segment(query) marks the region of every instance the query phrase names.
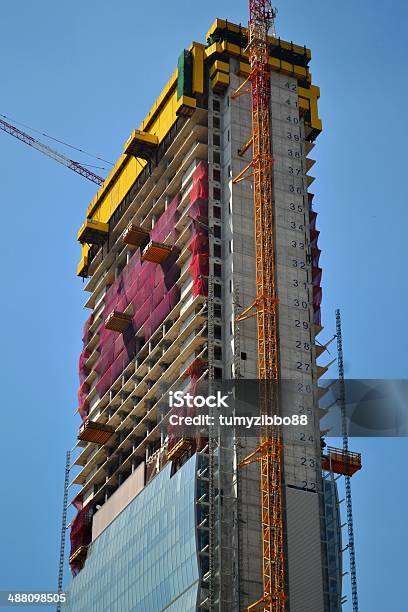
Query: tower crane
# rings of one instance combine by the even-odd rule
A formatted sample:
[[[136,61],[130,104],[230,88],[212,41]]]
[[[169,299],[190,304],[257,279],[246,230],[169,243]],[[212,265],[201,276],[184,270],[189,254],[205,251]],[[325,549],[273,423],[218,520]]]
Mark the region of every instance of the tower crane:
[[[59,152],[48,146],[11,124],[0,118],[0,129],[28,145],[67,167],[77,173],[81,175],[96,184],[100,186],[104,183],[104,179],[77,162],[68,158]]]
[[[268,34],[270,30],[274,31],[274,22],[276,11],[269,0],[249,0],[248,48],[250,64],[250,75],[234,93],[234,97],[246,93],[251,93],[252,105],[252,160],[234,179],[235,183],[253,177],[254,216],[256,255],[256,300],[238,316],[239,321],[255,315],[257,319],[258,353],[258,378],[262,381],[260,389],[260,409],[262,414],[278,414],[276,384],[279,380],[278,342],[277,333],[277,295],[275,283],[275,258],[272,160],[271,151],[270,79]],[[248,465],[258,460],[260,467],[263,595],[246,610],[259,609],[270,612],[285,612],[285,584],[281,457],[282,453],[282,443],[279,427],[261,427],[258,448],[242,461],[240,465]]]

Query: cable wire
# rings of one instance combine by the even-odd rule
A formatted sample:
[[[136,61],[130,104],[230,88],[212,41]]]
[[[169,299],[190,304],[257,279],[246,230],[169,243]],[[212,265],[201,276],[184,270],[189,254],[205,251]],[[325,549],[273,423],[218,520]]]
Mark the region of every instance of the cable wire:
[[[95,155],[91,153],[79,148],[64,141],[56,138],[46,133],[36,129],[13,118],[3,114],[0,114],[0,117],[6,119],[22,126],[36,133],[65,146],[106,163],[107,163],[113,166],[113,162],[110,161]],[[102,169],[106,169],[99,166],[90,166],[88,167],[93,167]],[[82,165],[88,165],[87,163]]]

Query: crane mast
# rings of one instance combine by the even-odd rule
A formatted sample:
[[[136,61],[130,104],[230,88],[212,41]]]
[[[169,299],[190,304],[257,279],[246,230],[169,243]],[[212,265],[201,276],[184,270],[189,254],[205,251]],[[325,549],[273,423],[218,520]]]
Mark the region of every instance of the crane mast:
[[[276,388],[270,388],[269,381],[277,382],[279,377],[275,274],[275,258],[272,177],[271,137],[270,124],[270,79],[268,34],[275,13],[269,0],[249,0],[249,52],[251,71],[252,111],[253,165],[256,262],[256,290],[258,345],[258,379],[268,381],[261,393],[261,412],[276,412]],[[281,455],[281,437],[278,429],[265,427],[260,432],[259,449],[261,473],[261,499],[263,566],[263,609],[273,612],[283,612],[285,606],[284,585]]]
[[[252,100],[252,146],[253,154],[251,162],[236,178],[234,183],[253,176],[254,217],[256,258],[256,298],[254,304],[241,313],[239,321],[254,315],[257,319],[258,353],[258,377],[260,381],[260,414],[277,414],[279,410],[277,394],[277,385],[279,378],[278,342],[277,333],[277,295],[275,281],[275,258],[272,159],[271,148],[270,81],[268,32],[273,28],[276,12],[269,0],[249,0],[249,41],[248,48],[251,71],[249,77],[233,95],[237,96],[250,91]],[[244,466],[259,460],[260,465],[263,593],[259,600],[249,606],[247,610],[260,609],[270,612],[285,612],[285,591],[283,519],[282,500],[282,472],[281,467],[282,443],[279,428],[275,426],[263,426],[260,431],[258,448],[240,463]]]
[[[0,129],[28,145],[67,167],[77,173],[81,175],[96,184],[100,186],[104,183],[104,179],[77,162],[66,157],[52,148],[39,141],[33,137],[9,123],[0,118]]]

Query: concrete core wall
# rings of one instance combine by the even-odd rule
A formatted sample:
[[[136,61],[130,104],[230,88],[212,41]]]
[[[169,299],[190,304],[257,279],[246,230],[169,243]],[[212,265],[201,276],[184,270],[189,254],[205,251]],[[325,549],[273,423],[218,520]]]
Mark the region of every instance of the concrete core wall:
[[[297,79],[271,72],[271,119],[273,165],[275,253],[277,290],[279,297],[278,322],[280,377],[292,383],[289,406],[290,416],[308,414],[308,426],[286,428],[284,434],[283,479],[284,483],[285,545],[288,608],[291,612],[324,611],[324,575],[325,559],[321,531],[321,497],[320,431],[315,409],[317,402],[317,382],[315,357],[310,253],[309,214],[303,123],[298,111]],[[232,180],[252,158],[251,147],[242,157],[237,152],[251,135],[251,99],[247,94],[231,100],[231,95],[243,80],[238,74],[238,61],[230,59],[230,85],[224,94],[220,94],[221,113],[223,258],[222,263],[223,303],[223,365],[225,378],[235,377],[237,365],[243,378],[257,378],[257,336],[256,317],[240,323],[238,329],[234,322],[235,316],[255,301],[255,253],[252,179],[233,184]],[[238,502],[237,507],[239,598],[238,610],[242,610],[262,596],[262,558],[259,463],[238,469],[236,473]],[[257,439],[234,439],[236,464],[257,447]],[[310,531],[309,537],[304,537],[299,521]]]

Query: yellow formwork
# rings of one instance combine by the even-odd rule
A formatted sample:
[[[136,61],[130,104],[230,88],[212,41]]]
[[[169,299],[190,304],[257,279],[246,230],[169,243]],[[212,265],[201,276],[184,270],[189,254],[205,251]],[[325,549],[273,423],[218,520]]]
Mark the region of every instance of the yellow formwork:
[[[211,67],[209,73],[210,77],[211,77],[218,71],[226,73],[229,73],[230,68],[228,63],[217,59]]]
[[[248,63],[244,62],[241,61],[239,65],[239,75],[246,78],[247,77],[249,76],[250,72],[250,66]]]
[[[88,266],[88,256],[89,248],[87,244],[87,250],[86,248],[87,253],[82,256],[79,263],[77,267],[77,273],[76,271],[77,276],[83,276],[86,272],[86,270]]]
[[[322,132],[322,122],[318,116],[318,100],[320,96],[320,88],[312,84],[309,88],[298,87],[299,101],[299,107],[308,111],[310,111],[310,125],[315,131]]]
[[[232,32],[237,33],[241,32],[245,36],[249,35],[246,27],[241,26],[222,19],[216,19],[206,34],[206,40],[218,30],[224,30],[226,29]],[[276,46],[280,46],[288,51],[292,51],[297,54],[302,55],[305,53],[308,60],[311,60],[311,51],[309,48],[274,37],[270,36],[268,38],[270,43]]]
[[[144,160],[137,161],[126,155],[121,155],[119,159],[92,201],[87,210],[87,217],[90,218],[94,216],[103,222],[109,218],[119,204],[117,197],[123,198],[142,170],[145,164]],[[172,75],[159,97],[139,127],[141,132],[149,132],[156,136],[160,142],[172,125],[169,119],[173,116],[175,122],[175,115],[177,100],[176,86],[177,82],[177,69]],[[109,199],[108,195],[118,182],[122,183]],[[105,199],[109,200],[105,205]]]
[[[107,223],[146,165],[146,161],[129,154],[122,154],[87,209],[86,217],[103,223]],[[218,58],[232,56],[241,58],[239,75],[249,76],[248,53],[238,45],[224,40],[220,43],[215,43],[208,47],[200,43],[193,42],[190,48],[193,56],[193,95],[202,95],[204,91],[204,67],[206,60],[219,66],[213,70],[211,84],[215,89],[229,85],[229,69],[220,69],[223,65],[228,66],[227,62]],[[147,135],[152,135],[160,143],[173,125],[179,115],[187,115],[194,110],[196,103],[195,97],[177,101],[177,86],[178,70],[176,69],[147,115],[140,125],[139,130]],[[307,85],[311,83],[311,74],[307,68],[271,56],[270,61],[271,68],[296,77]],[[310,111],[311,127],[316,130],[321,131],[321,123],[317,111],[318,87],[304,88],[308,95],[299,94],[300,107]],[[299,55],[306,55],[308,60],[311,56],[310,49],[277,38],[270,37],[270,43]],[[207,32],[207,38],[218,29],[227,29],[232,32],[247,35],[247,29],[218,18]],[[77,274],[82,275],[87,271],[89,246],[85,243],[82,247],[81,260],[78,266]]]
[[[226,41],[222,41],[221,46],[222,50],[227,53],[234,56],[240,56],[249,57],[247,52],[246,52],[238,45]]]
[[[222,72],[216,72],[214,76],[212,77],[211,81],[211,85],[212,89],[216,90],[225,88],[229,85],[230,81],[230,79],[229,75]]]
[[[240,26],[237,25],[229,22],[226,22],[226,20],[220,19],[217,18],[213,23],[208,31],[207,31],[206,35],[206,39],[207,39],[218,29],[227,29],[236,33],[240,32]],[[246,28],[241,28],[243,32],[245,31],[246,33]]]
[[[78,232],[77,237],[78,241],[82,243],[95,244],[102,239],[102,240],[107,236],[109,231],[109,227],[108,223],[104,223],[99,221],[95,219],[86,219],[84,223],[80,228]]]
[[[149,157],[152,151],[156,149],[158,145],[158,137],[152,134],[144,132],[140,130],[134,130],[130,137],[126,142],[124,148],[124,155],[132,155],[136,157],[141,157],[147,159],[143,156],[146,154]]]
[[[204,94],[204,64],[205,46],[202,44],[194,42],[192,46],[193,66],[193,81],[192,86],[193,94]]]
[[[213,43],[213,44],[205,49],[205,58],[208,58],[215,54],[221,55],[223,53],[223,49],[221,44],[219,43]]]

